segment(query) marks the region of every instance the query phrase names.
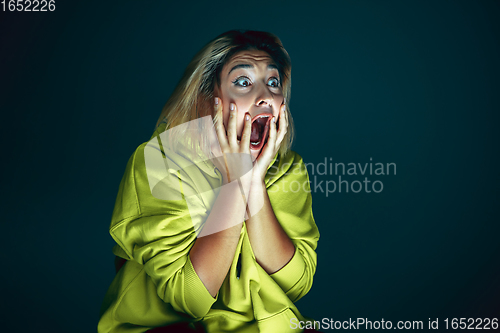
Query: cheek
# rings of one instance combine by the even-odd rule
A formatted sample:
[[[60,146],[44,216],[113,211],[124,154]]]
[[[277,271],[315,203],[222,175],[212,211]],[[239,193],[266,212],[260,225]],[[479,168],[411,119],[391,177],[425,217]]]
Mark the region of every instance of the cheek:
[[[230,110],[229,112],[230,103],[235,103],[237,108],[237,120],[236,122],[237,132],[239,136],[242,132],[244,125],[244,120],[246,112],[249,110],[252,104],[244,100],[240,99],[228,99],[227,106],[225,102],[224,104],[224,121],[226,128],[227,128],[229,121],[229,116]]]
[[[243,98],[235,94],[230,94],[232,93],[226,91],[221,97],[223,101],[223,109],[224,123],[227,128],[229,120],[230,108],[230,104],[232,103],[236,104],[237,108],[237,127],[239,130],[242,126],[242,122],[245,114],[249,109],[251,105],[251,101],[247,100],[249,98]]]
[[[244,124],[244,119],[246,110],[242,110],[239,106],[237,109],[238,110],[236,122],[237,134],[240,137],[243,130]],[[225,107],[223,111],[223,118],[224,125],[226,129],[227,130],[229,122],[229,117],[230,113],[229,108],[229,104],[228,102],[227,109],[225,105],[224,107]]]
[[[237,127],[237,134],[240,138],[243,131],[245,119],[244,120],[245,114],[244,112],[238,112]]]
[[[273,107],[276,118],[278,116],[281,108],[283,104],[284,100],[283,96],[279,96],[281,97],[275,99]]]
[[[278,120],[280,112],[281,106],[281,104],[274,106],[273,109],[273,114],[276,120]]]

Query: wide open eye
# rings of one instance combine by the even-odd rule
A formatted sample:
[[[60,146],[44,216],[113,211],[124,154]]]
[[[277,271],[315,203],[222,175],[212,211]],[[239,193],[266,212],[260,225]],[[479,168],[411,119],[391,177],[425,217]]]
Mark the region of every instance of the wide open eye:
[[[235,80],[232,83],[236,85],[236,86],[243,87],[248,87],[251,83],[249,79],[246,77],[242,76],[240,77],[239,77]]]
[[[272,77],[268,80],[267,84],[272,87],[279,87],[279,81],[276,77]]]

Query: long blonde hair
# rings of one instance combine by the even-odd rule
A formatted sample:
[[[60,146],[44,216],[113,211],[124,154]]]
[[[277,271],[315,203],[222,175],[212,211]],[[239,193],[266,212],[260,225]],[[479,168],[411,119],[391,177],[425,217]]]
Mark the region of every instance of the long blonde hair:
[[[231,30],[220,35],[208,43],[196,54],[187,67],[183,76],[163,108],[157,123],[156,128],[162,123],[166,123],[166,128],[171,131],[170,139],[182,138],[186,127],[178,125],[206,116],[214,116],[214,89],[216,84],[220,88],[220,73],[224,65],[237,52],[251,49],[266,51],[278,67],[285,101],[288,121],[288,128],[279,150],[280,155],[284,155],[290,150],[294,135],[293,120],[290,111],[289,104],[291,89],[291,61],[279,38],[271,33],[247,30]],[[200,149],[206,152],[210,151],[208,139],[203,137],[191,148]]]

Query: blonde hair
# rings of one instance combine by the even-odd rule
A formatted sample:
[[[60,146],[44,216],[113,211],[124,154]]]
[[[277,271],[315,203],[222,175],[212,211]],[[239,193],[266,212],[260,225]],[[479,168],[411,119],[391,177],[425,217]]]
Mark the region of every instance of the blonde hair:
[[[261,50],[267,52],[278,67],[285,102],[288,121],[287,131],[279,149],[279,154],[283,156],[290,150],[294,135],[294,128],[289,106],[291,87],[291,61],[279,38],[271,33],[265,32],[245,30],[231,30],[220,35],[207,44],[196,54],[187,67],[180,81],[164,106],[157,122],[156,128],[162,123],[166,123],[166,129],[172,131],[170,137],[174,142],[176,137],[181,139],[185,134],[186,126],[178,126],[193,120],[207,116],[214,116],[214,95],[215,85],[220,86],[220,73],[223,67],[235,53],[245,50]],[[202,136],[191,148],[209,152],[210,150],[208,139]]]

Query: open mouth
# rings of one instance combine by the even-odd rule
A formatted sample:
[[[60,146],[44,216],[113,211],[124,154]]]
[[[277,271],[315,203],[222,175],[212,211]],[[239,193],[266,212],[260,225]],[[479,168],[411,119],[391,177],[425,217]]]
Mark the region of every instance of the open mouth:
[[[267,114],[260,114],[256,116],[252,119],[252,125],[250,141],[250,148],[253,150],[260,150],[267,140],[269,131],[269,123],[272,119],[271,114],[265,113]]]

